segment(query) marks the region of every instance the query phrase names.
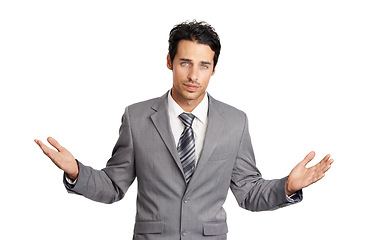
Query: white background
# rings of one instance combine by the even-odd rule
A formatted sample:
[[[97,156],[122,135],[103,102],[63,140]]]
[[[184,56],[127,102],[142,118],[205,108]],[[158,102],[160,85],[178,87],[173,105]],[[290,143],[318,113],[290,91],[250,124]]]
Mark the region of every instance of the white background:
[[[304,202],[276,211],[253,213],[240,209],[232,194],[228,196],[225,206],[228,214],[229,239],[370,239],[369,227],[370,205],[370,130],[371,31],[371,5],[369,1],[219,1],[65,1],[13,1],[0,2],[0,93],[1,115],[0,121],[1,191],[1,239],[111,239],[131,239],[135,214],[136,183],[133,184],[122,201],[109,205],[93,202],[80,196],[67,194],[62,183],[62,172],[44,155],[33,141],[37,137],[45,142],[48,136],[53,136],[85,164],[98,169],[103,168],[117,139],[121,116],[127,105],[164,94],[172,85],[172,76],[166,65],[168,33],[175,24],[191,19],[204,20],[213,25],[221,37],[222,49],[216,73],[211,80],[208,91],[214,97],[246,112],[250,121],[250,130],[258,166],[266,179],[284,177],[311,150],[317,151],[316,162],[329,152],[336,161],[324,179],[304,190]]]

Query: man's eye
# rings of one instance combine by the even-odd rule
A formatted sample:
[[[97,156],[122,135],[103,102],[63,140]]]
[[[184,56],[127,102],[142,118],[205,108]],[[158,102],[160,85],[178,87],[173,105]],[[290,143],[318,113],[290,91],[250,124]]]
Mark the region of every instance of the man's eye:
[[[201,68],[204,69],[208,69],[208,66],[206,65],[201,65]]]
[[[182,62],[181,65],[184,66],[188,66],[190,64],[187,62]]]

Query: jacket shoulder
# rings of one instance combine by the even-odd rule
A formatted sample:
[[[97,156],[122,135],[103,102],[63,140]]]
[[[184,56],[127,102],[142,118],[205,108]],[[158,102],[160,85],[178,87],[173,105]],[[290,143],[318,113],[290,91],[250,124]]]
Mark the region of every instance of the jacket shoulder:
[[[132,123],[144,123],[140,121],[144,121],[147,119],[156,112],[156,107],[161,105],[166,104],[166,94],[163,95],[163,96],[135,103],[130,105],[125,108],[125,111],[122,117],[122,121],[123,123],[125,119],[130,119],[132,120],[128,120]]]
[[[220,114],[223,114],[224,117],[230,117],[234,119],[243,119],[247,118],[246,113],[241,110],[228,104],[215,99],[210,96],[210,104],[217,109]]]
[[[158,98],[154,98],[146,100],[132,104],[127,107],[128,108],[131,110],[141,109],[145,108],[149,108],[153,106],[155,104],[161,101],[162,97],[156,97]]]

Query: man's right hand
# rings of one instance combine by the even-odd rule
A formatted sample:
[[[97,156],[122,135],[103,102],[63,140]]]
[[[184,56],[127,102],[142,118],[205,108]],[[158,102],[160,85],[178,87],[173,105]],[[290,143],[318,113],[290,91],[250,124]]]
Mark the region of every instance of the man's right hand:
[[[51,137],[48,137],[47,140],[50,144],[58,150],[59,151],[56,151],[50,148],[43,143],[39,140],[35,139],[34,141],[37,143],[44,153],[47,156],[52,160],[55,165],[66,173],[70,179],[75,180],[78,176],[79,171],[77,163],[73,155],[66,149],[59,144],[56,140]]]

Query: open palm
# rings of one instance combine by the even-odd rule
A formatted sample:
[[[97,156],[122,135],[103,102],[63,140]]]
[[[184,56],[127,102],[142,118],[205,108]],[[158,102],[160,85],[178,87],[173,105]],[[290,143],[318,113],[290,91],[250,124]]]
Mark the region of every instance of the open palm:
[[[77,178],[78,172],[78,168],[77,163],[73,155],[65,148],[60,145],[54,138],[50,137],[47,139],[50,144],[57,149],[57,151],[46,146],[42,141],[35,139],[36,144],[37,143],[44,153],[46,155],[51,159],[54,164],[65,172],[73,180]]]
[[[326,172],[330,169],[331,165],[335,160],[331,159],[329,154],[324,157],[320,162],[310,168],[306,168],[306,165],[315,157],[315,152],[312,151],[298,164],[294,167],[289,176],[286,183],[286,191],[287,195],[290,195],[301,189],[302,189],[318,181],[324,177]]]

